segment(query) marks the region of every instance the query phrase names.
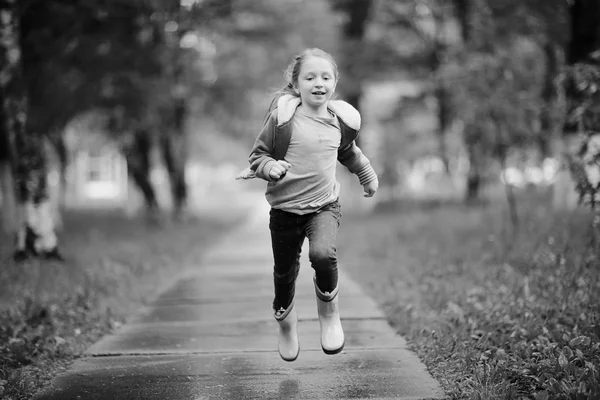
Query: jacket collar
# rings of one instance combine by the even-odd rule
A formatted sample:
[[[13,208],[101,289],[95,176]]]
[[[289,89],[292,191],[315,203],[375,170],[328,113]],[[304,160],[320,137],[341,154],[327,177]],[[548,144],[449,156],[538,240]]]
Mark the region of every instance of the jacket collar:
[[[328,103],[328,109],[332,111],[335,114],[349,127],[357,131],[360,130],[361,124],[361,117],[359,111],[347,102],[340,100],[330,100]],[[301,100],[299,97],[291,95],[282,95],[277,102],[277,115],[278,127],[290,121],[296,111],[297,107],[301,104]]]

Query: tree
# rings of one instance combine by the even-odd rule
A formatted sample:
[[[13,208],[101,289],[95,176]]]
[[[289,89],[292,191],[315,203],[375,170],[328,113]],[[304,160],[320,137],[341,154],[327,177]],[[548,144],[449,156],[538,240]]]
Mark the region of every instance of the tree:
[[[505,59],[506,49],[513,49],[516,43],[530,42],[529,53],[536,55],[537,59],[531,59],[520,68],[509,68],[513,77],[518,80],[529,75],[529,70],[533,69],[545,79],[540,83],[535,75],[529,87],[521,87],[524,93],[528,93],[529,103],[517,102],[520,107],[530,105],[527,118],[537,123],[530,124],[527,130],[518,135],[511,134],[507,137],[519,141],[506,143],[509,147],[522,146],[537,147],[542,158],[551,155],[550,142],[555,135],[557,124],[560,119],[559,100],[559,89],[556,83],[560,69],[560,49],[565,30],[565,22],[560,11],[565,9],[565,2],[530,0],[524,1],[504,0],[491,2],[486,0],[456,0],[454,3],[457,19],[461,24],[462,37],[466,47],[456,60],[468,61],[478,57]],[[479,144],[489,142],[484,138],[491,133],[485,131],[484,124],[465,124],[465,138],[471,164],[467,185],[466,199],[473,199],[477,197],[482,178],[481,151]],[[484,107],[485,101],[471,105],[475,107]],[[482,99],[494,92],[480,94]],[[462,116],[464,110],[463,106],[457,113]],[[459,86],[463,83],[463,79],[457,79]],[[511,102],[508,96],[506,102]],[[502,106],[500,101],[496,106]]]
[[[0,4],[0,30],[2,39],[0,43],[1,70],[0,95],[2,102],[2,111],[0,115],[0,130],[7,145],[2,161],[10,163],[17,203],[17,217],[15,258],[20,259],[27,257],[29,253],[40,254],[50,258],[62,258],[59,251],[47,188],[47,171],[44,150],[44,138],[35,128],[29,116],[29,111],[32,106],[29,84],[31,55],[23,44],[28,27],[22,16],[16,3],[8,1]],[[4,184],[5,197],[11,198],[11,185]]]
[[[438,141],[438,153],[445,167],[446,172],[450,173],[450,163],[447,146],[447,133],[450,128],[454,118],[451,106],[451,87],[443,80],[442,68],[447,58],[449,49],[457,44],[453,32],[451,9],[447,3],[436,0],[420,0],[415,2],[410,14],[402,13],[396,13],[396,18],[406,20],[406,25],[414,30],[423,41],[425,54],[426,66],[432,77],[431,87],[427,89],[436,101],[436,109],[437,123],[436,134]]]
[[[358,109],[360,105],[360,100],[362,89],[362,76],[356,69],[356,54],[359,53],[364,46],[363,42],[367,26],[373,5],[372,0],[340,0],[332,2],[332,7],[334,11],[340,12],[343,17],[343,22],[341,28],[344,42],[343,47],[342,61],[340,67],[349,83],[347,83],[345,91],[345,96],[348,102]]]
[[[340,69],[346,82],[343,90],[345,99],[356,108],[360,110],[360,101],[362,94],[364,77],[361,73],[356,60],[356,54],[361,53],[365,47],[365,34],[373,7],[373,0],[332,0],[332,9],[341,13],[343,17],[343,22],[341,27],[343,42]]]
[[[461,32],[466,54],[472,53],[480,53],[486,59],[485,53],[489,52],[492,45],[493,22],[489,8],[485,0],[459,0],[454,3],[458,15],[457,19],[461,22]],[[486,136],[485,127],[473,121],[469,121],[464,124],[464,139],[469,161],[469,169],[467,175],[465,199],[469,203],[478,199],[484,172],[486,155],[489,154],[484,142],[481,138]],[[471,79],[466,74],[462,78],[456,79],[461,85],[465,79]],[[463,111],[459,109],[459,114]],[[450,81],[454,80],[451,76]]]
[[[178,1],[82,3],[64,1],[50,2],[29,0],[21,4],[21,13],[26,29],[23,42],[30,56],[27,80],[32,106],[29,111],[33,129],[42,132],[50,138],[66,163],[66,159],[61,134],[66,124],[78,115],[95,109],[110,116],[107,133],[122,146],[133,181],[143,193],[147,207],[151,214],[159,209],[150,178],[150,153],[154,147],[160,147],[170,177],[175,214],[179,214],[185,202],[186,190],[184,175],[186,139],[183,129],[186,106],[186,93],[181,91],[182,64],[180,42],[184,18]]]

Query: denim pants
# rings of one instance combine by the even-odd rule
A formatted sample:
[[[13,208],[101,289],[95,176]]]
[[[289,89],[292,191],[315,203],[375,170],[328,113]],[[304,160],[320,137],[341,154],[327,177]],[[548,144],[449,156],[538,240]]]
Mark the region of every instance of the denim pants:
[[[309,242],[309,258],[311,265],[315,272],[317,286],[323,292],[330,292],[337,287],[338,276],[336,247],[337,235],[340,224],[341,212],[339,201],[337,200],[312,213],[300,215],[271,208],[269,226],[271,234],[274,263],[274,285],[275,295],[272,308],[276,311],[282,308],[287,309],[294,297],[295,291],[295,283],[299,272],[301,248],[306,237]]]

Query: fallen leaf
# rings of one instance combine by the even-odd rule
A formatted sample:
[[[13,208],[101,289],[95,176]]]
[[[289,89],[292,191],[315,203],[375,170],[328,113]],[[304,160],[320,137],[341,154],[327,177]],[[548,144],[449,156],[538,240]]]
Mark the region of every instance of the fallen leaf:
[[[562,350],[562,354],[566,354],[564,355],[568,358],[566,359],[570,359],[572,358],[574,354],[571,348],[567,346],[564,346]]]
[[[558,362],[561,367],[564,368],[568,365],[568,361],[565,355],[561,352],[558,358]]]
[[[582,345],[587,346],[590,344],[591,340],[589,337],[585,336],[579,336],[573,339],[569,342],[569,346],[574,347],[576,347]]]

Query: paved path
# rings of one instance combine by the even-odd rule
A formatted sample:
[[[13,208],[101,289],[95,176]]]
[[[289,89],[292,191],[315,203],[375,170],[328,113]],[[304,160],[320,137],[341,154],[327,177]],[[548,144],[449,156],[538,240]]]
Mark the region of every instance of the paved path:
[[[258,207],[246,225],[229,235],[210,251],[202,265],[168,289],[152,304],[113,334],[105,337],[89,349],[86,357],[76,361],[68,372],[54,380],[50,386],[36,396],[35,400],[96,399],[108,400],[255,399],[415,399],[443,398],[443,392],[414,353],[406,349],[406,342],[394,332],[375,303],[341,271],[340,276],[340,307],[347,343],[343,352],[333,356],[325,355],[320,348],[319,331],[311,269],[304,254],[298,285],[296,301],[299,317],[300,357],[290,364],[281,360],[276,350],[276,323],[271,314],[272,288],[271,259],[266,207]]]

